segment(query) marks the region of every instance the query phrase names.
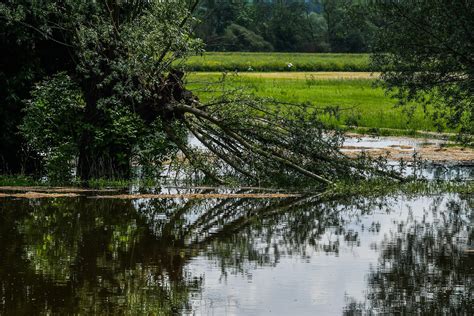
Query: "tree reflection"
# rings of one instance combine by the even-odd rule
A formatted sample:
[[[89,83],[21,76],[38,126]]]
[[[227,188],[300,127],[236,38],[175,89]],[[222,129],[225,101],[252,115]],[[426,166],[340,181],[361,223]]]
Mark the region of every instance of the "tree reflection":
[[[255,266],[275,266],[283,255],[307,258],[311,250],[337,256],[341,246],[359,247],[361,237],[351,227],[361,225],[361,217],[375,211],[390,212],[390,200],[385,198],[369,199],[354,197],[346,200],[324,201],[319,198],[297,197],[282,199],[176,199],[104,200],[81,197],[77,198],[38,200],[3,200],[0,206],[0,299],[0,314],[64,313],[105,313],[174,314],[192,309],[192,297],[203,289],[201,276],[192,275],[187,269],[188,262],[200,254],[219,262],[223,274],[244,272]],[[352,302],[346,309],[347,314],[377,311],[391,313],[417,312],[421,310],[455,312],[465,311],[472,298],[472,258],[467,258],[464,247],[473,241],[471,225],[472,215],[472,199],[453,199],[445,208],[442,200],[434,200],[421,222],[411,217],[398,223],[398,230],[383,241],[380,263],[370,274],[367,302]],[[367,229],[377,232],[381,225],[375,221]]]
[[[183,261],[178,250],[162,245],[153,235],[130,201],[105,201],[80,198],[21,201],[8,201],[0,205],[1,223],[0,237],[2,250],[7,256],[0,256],[0,293],[3,300],[0,304],[0,313],[14,314],[61,313],[105,313],[160,314],[167,315],[189,308],[188,295],[194,289],[199,289],[200,279],[188,277],[183,271]]]
[[[0,263],[1,312],[10,313],[42,313],[55,312],[78,313],[99,313],[128,311],[139,313],[173,313],[191,308],[189,300],[191,294],[199,292],[202,281],[200,277],[190,275],[185,266],[195,255],[204,254],[219,260],[224,271],[242,271],[244,262],[251,262],[257,265],[277,264],[280,253],[304,254],[307,243],[319,250],[337,254],[340,237],[344,238],[344,223],[351,209],[335,202],[321,203],[316,199],[302,197],[283,199],[194,199],[100,200],[88,198],[33,200],[4,200],[0,206],[1,224],[0,239],[3,252]],[[320,239],[327,229],[332,229],[337,239]],[[354,201],[351,208],[361,208]]]
[[[434,199],[433,203],[426,209],[422,220],[412,217],[399,221],[398,230],[385,238],[382,245],[382,250],[378,265],[369,272],[368,279],[369,286],[366,301],[357,303],[353,299],[346,308],[346,314],[356,315],[361,314],[418,314],[435,315],[439,314],[458,315],[472,315],[474,311],[473,305],[474,297],[474,261],[472,255],[468,251],[468,247],[473,245],[474,232],[472,228],[472,221],[474,217],[474,198],[470,196],[459,199],[452,199],[446,202],[441,198]]]

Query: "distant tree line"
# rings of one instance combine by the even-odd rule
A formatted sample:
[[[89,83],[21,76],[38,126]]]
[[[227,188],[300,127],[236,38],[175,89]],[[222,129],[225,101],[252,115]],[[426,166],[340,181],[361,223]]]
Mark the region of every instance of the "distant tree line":
[[[366,52],[369,48],[369,43],[376,28],[373,20],[368,18],[366,4],[359,1],[347,0],[281,0],[277,1],[261,0],[243,0],[239,1],[229,0],[202,0],[198,13],[201,23],[197,29],[197,34],[207,45],[207,50],[220,51],[279,51],[302,52]]]

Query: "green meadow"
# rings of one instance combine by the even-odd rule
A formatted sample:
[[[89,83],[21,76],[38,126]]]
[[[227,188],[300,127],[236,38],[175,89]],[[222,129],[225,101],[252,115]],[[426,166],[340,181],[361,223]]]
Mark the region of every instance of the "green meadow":
[[[244,72],[253,71],[262,72],[273,71],[277,72],[292,71],[376,71],[370,67],[368,54],[308,53],[279,53],[271,52],[265,53],[243,52],[208,52],[201,56],[193,56],[183,64],[188,71],[206,71],[210,72],[217,71],[237,71]]]
[[[382,88],[374,86],[375,80],[367,75],[355,74],[355,79],[350,77],[346,78],[335,76],[325,76],[321,79],[317,73],[313,74],[298,73],[293,76],[286,76],[283,72],[280,77],[276,73],[269,76],[260,76],[254,73],[246,74],[228,75],[226,81],[227,88],[241,88],[259,97],[273,98],[279,101],[291,103],[299,103],[308,102],[317,107],[337,107],[341,109],[339,118],[325,117],[326,121],[340,125],[352,126],[379,129],[388,129],[436,131],[434,123],[425,116],[421,108],[416,108],[413,115],[409,115],[401,108],[396,106],[397,101],[388,96]],[[203,85],[218,81],[222,74],[216,73],[191,73],[188,78],[190,88],[195,90],[200,98],[205,101],[220,93],[218,85],[211,91],[202,90]],[[362,79],[356,77],[367,77]]]

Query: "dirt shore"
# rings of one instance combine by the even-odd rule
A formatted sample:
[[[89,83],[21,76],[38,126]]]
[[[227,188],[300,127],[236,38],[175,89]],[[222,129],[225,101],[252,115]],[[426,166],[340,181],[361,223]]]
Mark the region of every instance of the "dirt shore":
[[[355,141],[346,142],[341,148],[342,152],[351,157],[355,157],[361,154],[362,152],[373,157],[383,156],[391,160],[412,160],[416,157],[430,162],[441,164],[451,164],[474,165],[474,148],[455,146],[444,141],[428,139],[413,139],[405,137],[389,137],[371,138],[365,137],[361,142]]]

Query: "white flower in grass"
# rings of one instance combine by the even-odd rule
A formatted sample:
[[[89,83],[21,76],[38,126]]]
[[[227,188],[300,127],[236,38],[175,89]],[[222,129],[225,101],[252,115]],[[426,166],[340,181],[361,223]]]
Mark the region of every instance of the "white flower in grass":
[[[290,62],[288,62],[287,65],[288,68],[292,68],[293,66],[294,65]]]

